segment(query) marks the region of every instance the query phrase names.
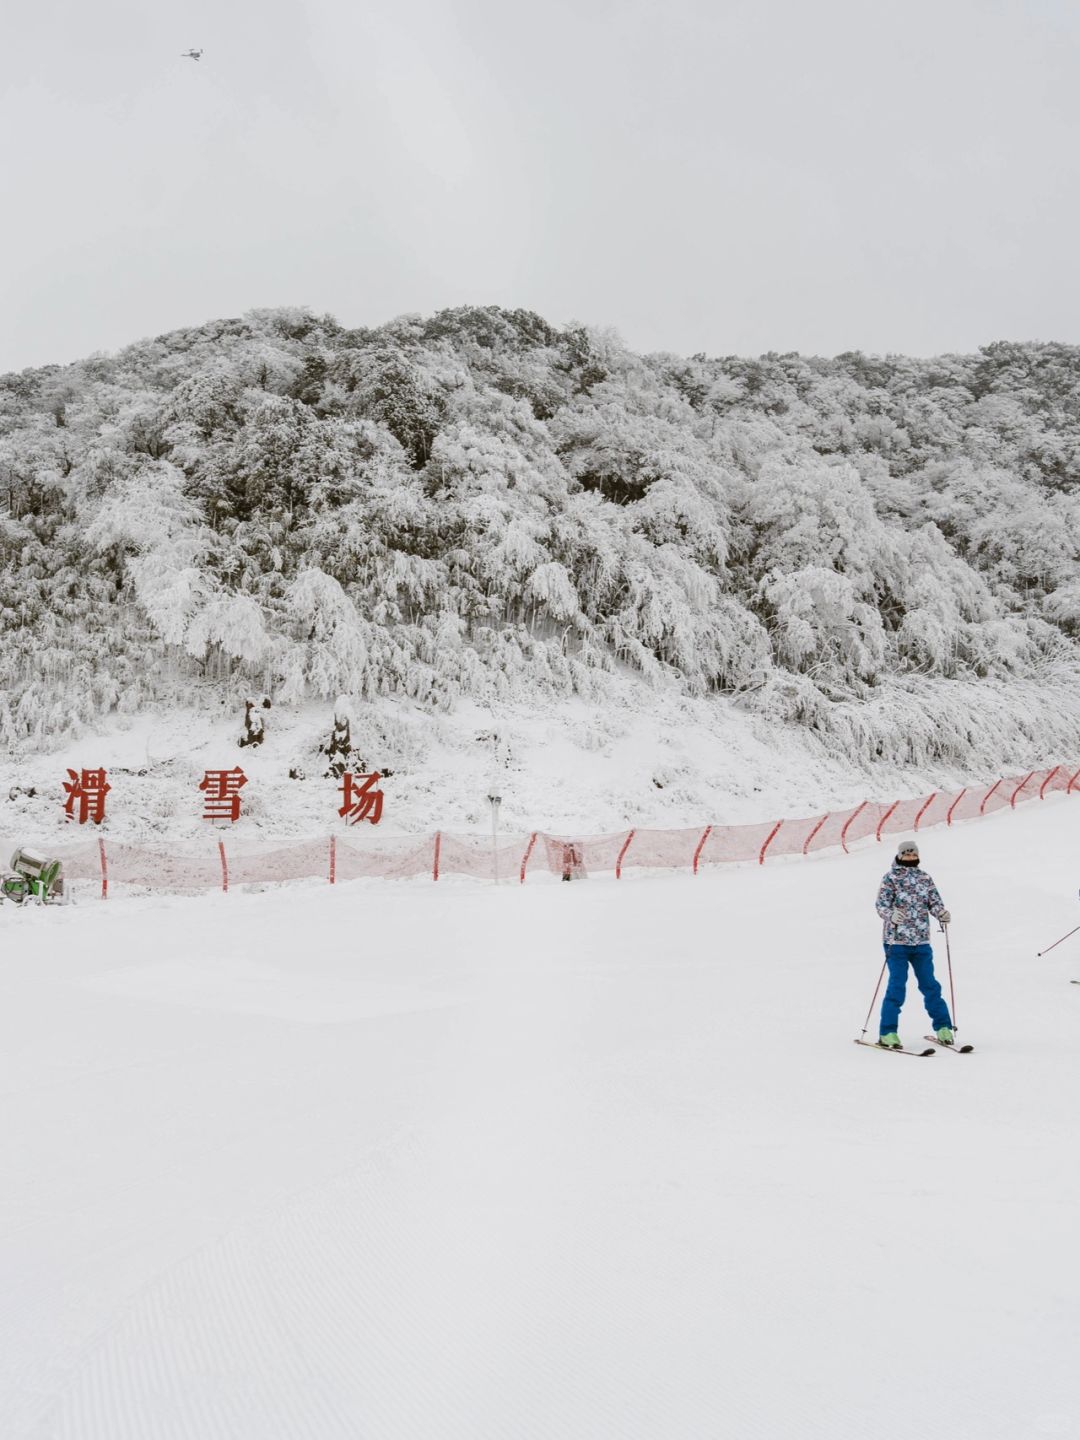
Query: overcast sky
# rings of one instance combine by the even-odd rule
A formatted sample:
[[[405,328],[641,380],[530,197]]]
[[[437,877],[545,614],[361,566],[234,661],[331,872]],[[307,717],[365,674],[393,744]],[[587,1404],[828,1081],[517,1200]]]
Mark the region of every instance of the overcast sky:
[[[573,319],[615,328],[633,349],[715,354],[968,351],[998,338],[1080,340],[1080,5],[1074,0],[662,0],[393,0],[183,0],[38,0],[3,7],[0,197],[0,370],[70,360],[170,329],[263,306],[306,305],[354,326],[464,303],[530,307],[557,324]],[[187,46],[205,47],[198,64],[180,57]]]

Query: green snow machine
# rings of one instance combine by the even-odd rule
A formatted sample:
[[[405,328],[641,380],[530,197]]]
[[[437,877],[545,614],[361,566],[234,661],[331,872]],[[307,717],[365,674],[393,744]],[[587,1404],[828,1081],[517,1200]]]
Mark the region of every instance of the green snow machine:
[[[15,850],[10,863],[10,870],[0,875],[0,895],[14,903],[23,904],[33,901],[40,903],[53,903],[65,899],[62,861],[49,859],[24,846]]]

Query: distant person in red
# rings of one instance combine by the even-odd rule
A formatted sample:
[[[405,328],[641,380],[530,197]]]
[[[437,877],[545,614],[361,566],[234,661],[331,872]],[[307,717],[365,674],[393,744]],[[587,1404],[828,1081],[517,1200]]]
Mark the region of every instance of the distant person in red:
[[[954,1043],[953,1023],[933,966],[933,954],[929,939],[929,916],[933,915],[946,927],[951,918],[931,877],[921,869],[919,848],[915,840],[904,840],[898,847],[894,863],[881,882],[875,907],[884,922],[884,940],[889,979],[881,1010],[879,1044],[888,1048],[902,1048],[898,1030],[900,1011],[905,999],[909,965],[913,970],[938,1041],[946,1046]]]

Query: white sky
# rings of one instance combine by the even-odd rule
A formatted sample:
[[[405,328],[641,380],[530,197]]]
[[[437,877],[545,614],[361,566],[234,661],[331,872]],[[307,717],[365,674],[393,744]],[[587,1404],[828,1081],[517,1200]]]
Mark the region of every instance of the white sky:
[[[305,304],[355,326],[462,303],[531,307],[556,324],[572,319],[615,327],[634,349],[717,353],[968,350],[997,338],[1080,340],[1076,239],[1080,217],[1080,7],[1068,0],[910,0],[902,7],[851,0],[559,0],[527,7],[508,0],[398,0],[392,7],[333,0],[190,0],[166,7],[141,0],[43,0],[6,9],[0,28],[5,77],[0,102],[0,370],[74,359],[165,330],[261,306]],[[199,64],[179,56],[190,45],[206,47]]]

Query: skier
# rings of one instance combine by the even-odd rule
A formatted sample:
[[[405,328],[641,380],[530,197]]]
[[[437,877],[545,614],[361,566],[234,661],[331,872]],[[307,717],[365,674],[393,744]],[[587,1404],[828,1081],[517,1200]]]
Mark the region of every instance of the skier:
[[[902,1048],[898,1032],[899,1014],[905,998],[909,963],[913,970],[938,1040],[943,1045],[952,1045],[954,1040],[952,1020],[939,983],[934,974],[932,949],[929,943],[929,914],[933,915],[946,927],[951,918],[931,877],[919,867],[920,855],[915,840],[903,840],[898,847],[894,863],[881,882],[875,907],[884,922],[884,942],[889,978],[881,1010],[879,1044],[888,1048]]]

